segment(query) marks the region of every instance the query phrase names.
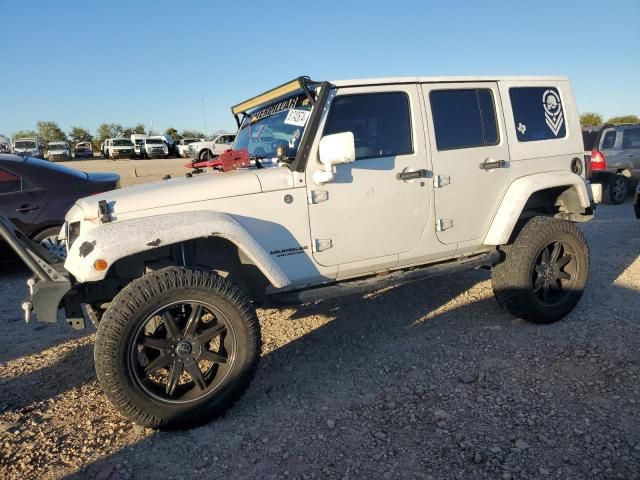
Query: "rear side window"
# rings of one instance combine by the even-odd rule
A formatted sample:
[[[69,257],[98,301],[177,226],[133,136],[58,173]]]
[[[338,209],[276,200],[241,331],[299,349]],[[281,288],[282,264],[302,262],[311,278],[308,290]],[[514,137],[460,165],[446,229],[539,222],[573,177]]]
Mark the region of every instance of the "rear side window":
[[[405,93],[395,92],[391,93],[359,94],[337,96],[333,101],[324,131],[324,135],[351,131],[354,135],[356,155],[356,160],[393,156],[412,153],[411,125],[409,99]]]
[[[11,193],[21,191],[21,178],[18,176],[10,172],[0,168],[0,194]]]
[[[586,151],[590,151],[594,149],[595,142],[598,135],[598,131],[594,130],[582,130],[584,149]]]
[[[439,90],[430,92],[430,103],[434,124],[437,147],[438,151],[494,145],[498,144],[498,134],[494,102],[491,90],[487,89],[466,89],[464,90]]]
[[[628,128],[623,131],[622,144],[622,149],[640,149],[640,128]]]
[[[610,149],[614,147],[616,142],[617,134],[616,130],[611,130],[606,132],[601,143],[601,148],[604,149]]]
[[[523,142],[549,140],[566,137],[565,118],[561,100],[558,90],[552,87],[514,87],[509,90],[518,141]]]

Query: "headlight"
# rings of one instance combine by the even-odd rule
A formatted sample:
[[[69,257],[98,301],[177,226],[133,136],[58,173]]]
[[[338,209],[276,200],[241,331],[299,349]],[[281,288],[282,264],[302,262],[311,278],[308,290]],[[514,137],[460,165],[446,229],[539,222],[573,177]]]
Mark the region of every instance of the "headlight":
[[[67,249],[70,249],[75,240],[80,236],[80,230],[81,222],[77,221],[78,222],[73,222],[68,225],[67,242]]]

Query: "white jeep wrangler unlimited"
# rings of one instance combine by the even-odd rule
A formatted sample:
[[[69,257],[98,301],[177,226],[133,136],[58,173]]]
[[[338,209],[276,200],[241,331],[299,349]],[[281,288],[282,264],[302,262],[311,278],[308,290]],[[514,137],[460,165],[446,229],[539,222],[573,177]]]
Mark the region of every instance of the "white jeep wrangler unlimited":
[[[249,386],[260,356],[261,338],[255,306],[304,303],[383,288],[465,269],[492,268],[492,286],[499,305],[512,314],[536,323],[553,322],[568,314],[580,300],[589,274],[589,249],[576,223],[590,220],[602,189],[586,182],[581,130],[570,85],[566,78],[397,78],[320,82],[301,77],[231,108],[240,128],[230,154],[250,158],[256,166],[225,173],[196,175],[126,188],[80,199],[67,214],[63,235],[69,250],[63,267],[1,217],[0,232],[34,272],[30,296],[23,305],[27,319],[34,313],[39,320],[54,322],[61,305],[71,326],[83,328],[86,317],[96,324],[95,364],[99,383],[118,410],[137,423],[156,428],[183,427],[206,422],[229,408]],[[257,141],[264,154],[251,158]],[[275,165],[261,168],[266,157]]]

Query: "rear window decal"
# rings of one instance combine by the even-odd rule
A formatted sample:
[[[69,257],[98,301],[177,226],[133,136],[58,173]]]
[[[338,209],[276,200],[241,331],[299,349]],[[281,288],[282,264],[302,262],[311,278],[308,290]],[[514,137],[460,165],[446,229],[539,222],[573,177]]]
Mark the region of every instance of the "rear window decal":
[[[560,130],[564,122],[560,99],[557,93],[552,90],[546,90],[543,94],[542,100],[543,102],[545,113],[545,119],[547,124],[556,137],[557,137]]]

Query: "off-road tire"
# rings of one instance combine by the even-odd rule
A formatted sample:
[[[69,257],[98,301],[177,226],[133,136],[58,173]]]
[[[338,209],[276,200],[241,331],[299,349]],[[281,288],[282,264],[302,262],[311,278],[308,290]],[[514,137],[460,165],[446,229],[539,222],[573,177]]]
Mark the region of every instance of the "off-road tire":
[[[629,180],[624,176],[620,174],[612,175],[606,185],[605,198],[606,203],[616,205],[621,204],[625,201],[629,194]]]
[[[261,347],[260,327],[254,308],[248,299],[234,284],[212,272],[178,267],[169,267],[146,275],[132,282],[115,297],[99,323],[94,352],[95,367],[98,380],[105,394],[119,412],[134,422],[144,426],[160,429],[182,429],[205,423],[222,414],[238,400],[249,386],[257,368]],[[216,305],[233,325],[237,342],[237,351],[232,370],[218,389],[212,394],[186,405],[179,405],[162,402],[145,393],[129,371],[129,349],[135,337],[134,333],[152,311],[168,302],[188,299],[202,299]]]
[[[533,217],[525,224],[511,243],[500,248],[504,260],[493,268],[491,279],[494,296],[503,309],[514,316],[535,323],[545,324],[554,322],[566,316],[576,305],[581,297],[587,282],[589,269],[589,248],[581,231],[571,222],[545,217]],[[576,269],[574,283],[571,289],[567,289],[566,295],[556,305],[546,305],[534,295],[533,272],[536,262],[543,249],[553,242],[566,242],[575,254],[571,261],[576,263],[571,267]]]

